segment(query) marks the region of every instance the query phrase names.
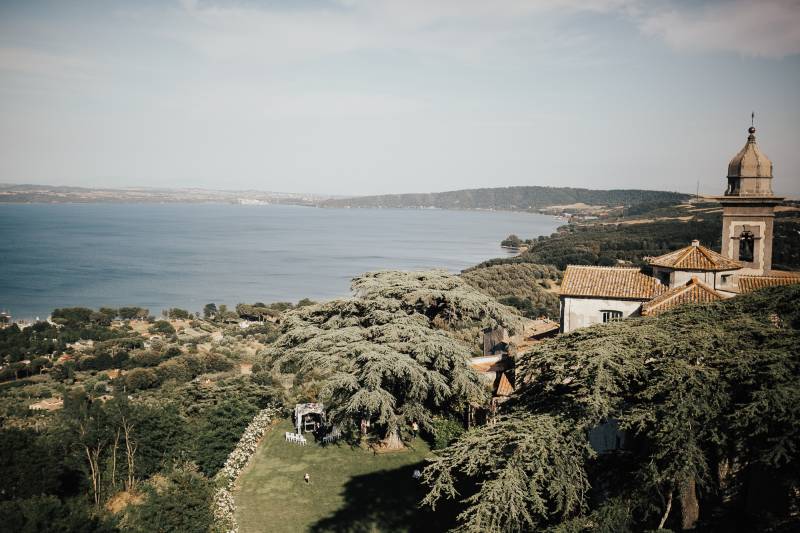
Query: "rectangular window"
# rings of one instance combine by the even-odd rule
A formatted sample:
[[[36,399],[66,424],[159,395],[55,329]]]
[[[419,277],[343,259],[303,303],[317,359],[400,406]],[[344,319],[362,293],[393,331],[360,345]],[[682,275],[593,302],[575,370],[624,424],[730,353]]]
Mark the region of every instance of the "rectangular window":
[[[601,311],[602,317],[602,321],[603,323],[621,320],[623,313],[620,311],[609,310]]]

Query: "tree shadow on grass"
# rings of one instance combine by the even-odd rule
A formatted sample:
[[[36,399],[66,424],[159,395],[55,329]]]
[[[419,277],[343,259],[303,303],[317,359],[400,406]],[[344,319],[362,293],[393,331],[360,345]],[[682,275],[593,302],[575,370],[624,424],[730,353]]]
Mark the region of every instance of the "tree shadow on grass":
[[[446,531],[455,525],[455,518],[459,511],[458,503],[450,501],[439,503],[435,512],[427,507],[420,507],[419,503],[427,492],[426,486],[413,478],[414,469],[423,469],[424,462],[391,470],[386,470],[353,477],[346,484],[344,490],[345,503],[338,511],[312,525],[310,530],[315,533],[403,532],[417,532]]]

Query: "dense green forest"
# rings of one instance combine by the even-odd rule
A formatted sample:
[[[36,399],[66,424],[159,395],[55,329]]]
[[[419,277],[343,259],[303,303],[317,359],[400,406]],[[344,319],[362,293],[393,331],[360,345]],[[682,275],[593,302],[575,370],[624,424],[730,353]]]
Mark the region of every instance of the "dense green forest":
[[[324,207],[386,207],[397,208],[420,207],[433,207],[447,209],[535,210],[552,206],[564,206],[579,203],[598,206],[631,206],[643,203],[667,203],[674,204],[689,198],[686,194],[672,192],[641,190],[598,190],[558,187],[521,186],[515,187],[471,189],[436,193],[384,195],[328,200],[319,204]]]
[[[42,322],[20,330],[15,324],[0,330],[0,353],[3,362],[0,378],[0,472],[0,513],[3,531],[136,531],[203,531],[213,527],[212,501],[219,483],[214,479],[255,414],[269,405],[282,405],[285,390],[259,369],[253,347],[264,346],[277,336],[271,324],[254,325],[245,332],[220,322],[194,320],[186,310],[170,309],[164,314],[179,318],[197,334],[190,341],[167,320],[156,320],[143,308],[104,309],[68,308],[53,311],[53,324]],[[243,374],[240,365],[253,365],[254,372]],[[211,332],[224,333],[213,342]]]
[[[431,506],[455,497],[467,506],[459,517],[464,531],[612,531],[616,532],[691,529],[718,531],[796,531],[800,524],[800,469],[800,361],[796,355],[800,339],[800,286],[771,289],[706,306],[684,306],[663,315],[585,328],[538,345],[517,361],[518,390],[495,423],[472,429],[433,459],[423,476],[432,486],[425,502]],[[610,438],[589,444],[598,433]]]
[[[30,415],[39,423],[31,427],[7,424],[0,430],[2,489],[0,493],[0,510],[6,531],[152,531],[206,530],[212,525],[211,501],[215,488],[213,479],[253,416],[274,399],[270,393],[247,378],[229,377],[210,387],[195,383],[178,384],[128,401],[127,395],[118,394],[106,400],[99,400],[95,391],[80,387],[63,388],[64,408],[49,415]]]

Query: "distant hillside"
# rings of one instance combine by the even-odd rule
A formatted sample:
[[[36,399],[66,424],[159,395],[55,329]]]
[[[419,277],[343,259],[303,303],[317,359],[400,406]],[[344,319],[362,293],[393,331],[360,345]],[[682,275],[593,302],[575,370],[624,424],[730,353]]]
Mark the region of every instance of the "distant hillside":
[[[0,204],[5,203],[233,203],[254,205],[263,204],[286,204],[311,206],[332,197],[317,195],[248,190],[213,190],[194,188],[154,188],[144,187],[122,188],[94,188],[24,184],[0,184]]]
[[[448,209],[536,210],[556,206],[571,206],[575,204],[585,204],[597,206],[630,206],[645,203],[678,203],[689,198],[687,194],[662,191],[638,190],[597,190],[557,187],[521,186],[514,187],[473,189],[436,193],[403,194],[372,196],[327,200],[318,204],[324,207],[360,207],[419,208],[430,207]]]

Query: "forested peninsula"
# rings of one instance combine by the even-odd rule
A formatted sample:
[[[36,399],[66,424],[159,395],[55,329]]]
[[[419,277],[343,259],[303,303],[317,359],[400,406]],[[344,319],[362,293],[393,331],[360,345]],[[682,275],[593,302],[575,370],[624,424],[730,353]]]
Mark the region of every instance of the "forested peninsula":
[[[396,208],[480,209],[487,210],[534,210],[553,207],[560,207],[567,210],[589,206],[611,207],[658,203],[669,205],[688,199],[689,195],[675,192],[629,189],[595,190],[590,189],[563,187],[519,186],[517,187],[483,188],[433,193],[379,195],[327,200],[317,204],[323,207]]]
[[[0,184],[0,203],[229,203],[249,205],[275,204],[326,207],[419,208],[502,210],[529,210],[552,209],[559,213],[562,208],[569,210],[596,209],[656,204],[670,205],[688,199],[690,195],[674,192],[629,189],[601,190],[561,187],[528,186],[470,189],[446,192],[414,194],[395,194],[376,196],[334,197],[330,195],[243,190],[177,189],[142,187],[119,188],[101,188],[16,184]]]

